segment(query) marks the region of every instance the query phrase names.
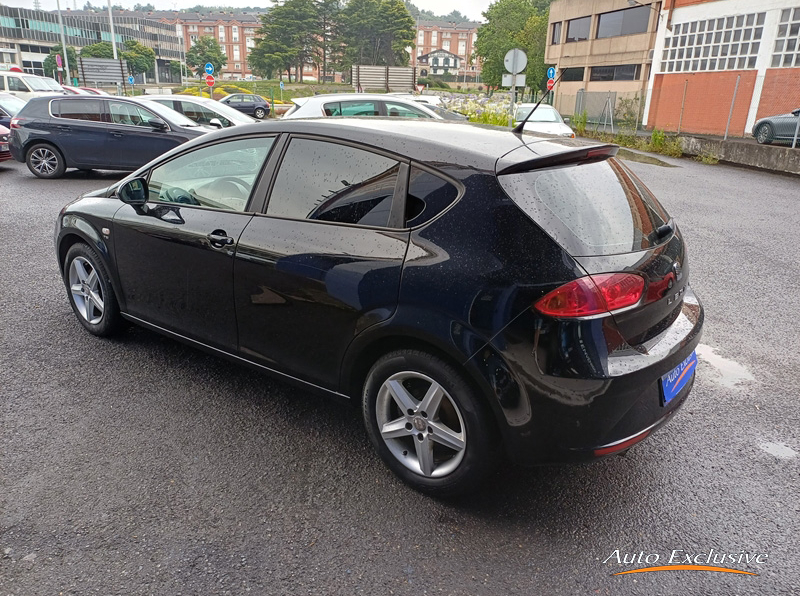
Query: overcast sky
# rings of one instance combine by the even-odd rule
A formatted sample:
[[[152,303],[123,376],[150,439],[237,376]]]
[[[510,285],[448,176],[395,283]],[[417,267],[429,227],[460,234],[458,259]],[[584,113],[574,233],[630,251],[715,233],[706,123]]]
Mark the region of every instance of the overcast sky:
[[[421,9],[430,10],[437,14],[448,14],[454,10],[458,10],[472,20],[483,21],[481,14],[488,6],[492,0],[411,0]],[[112,0],[112,4],[125,6],[131,9],[136,3],[144,4],[151,3],[160,10],[165,10],[186,8],[201,4],[212,5],[216,4],[234,6],[273,6],[268,0],[125,0]],[[60,0],[62,9],[73,8],[76,4],[78,9],[82,9],[87,0]],[[6,5],[33,8],[34,0],[4,0]],[[56,0],[39,0],[43,10],[54,10],[56,6]],[[94,6],[107,6],[107,0],[90,0]]]

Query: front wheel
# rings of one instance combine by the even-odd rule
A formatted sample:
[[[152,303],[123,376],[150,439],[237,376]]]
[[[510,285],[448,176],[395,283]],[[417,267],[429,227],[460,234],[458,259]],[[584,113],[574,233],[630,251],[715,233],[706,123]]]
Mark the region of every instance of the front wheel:
[[[100,259],[93,249],[83,243],[75,243],[69,250],[65,259],[64,274],[64,281],[72,308],[79,322],[91,333],[98,336],[108,336],[114,334],[121,328],[122,324],[119,308],[109,277]]]
[[[763,144],[771,144],[773,140],[773,133],[771,125],[767,123],[760,125],[756,132],[756,139],[758,143]]]
[[[495,467],[499,454],[494,425],[487,407],[470,385],[456,369],[436,356],[418,351],[404,350],[388,354],[380,359],[369,372],[363,391],[363,415],[367,433],[377,452],[390,469],[406,483],[415,489],[433,496],[449,497],[467,493],[476,489]]]
[[[40,143],[29,148],[26,157],[26,164],[29,170],[37,177],[48,179],[59,178],[64,174],[66,167],[64,159],[60,152],[54,147],[48,144]]]
[[[264,119],[266,116],[266,110],[263,108],[258,107],[260,108],[256,108],[254,114],[257,119]]]

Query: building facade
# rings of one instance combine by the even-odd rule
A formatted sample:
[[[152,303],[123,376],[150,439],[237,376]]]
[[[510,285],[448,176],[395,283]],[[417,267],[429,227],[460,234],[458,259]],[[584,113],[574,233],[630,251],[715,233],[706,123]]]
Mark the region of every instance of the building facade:
[[[437,50],[443,50],[457,57],[458,66],[456,72],[449,69],[448,74],[475,79],[480,76],[481,64],[477,57],[473,58],[474,46],[477,39],[477,30],[481,24],[473,22],[455,22],[419,20],[417,26],[416,48],[412,51],[411,66],[419,66],[423,68],[430,68],[430,75],[438,75],[445,74],[443,67],[437,68],[435,73],[431,64],[423,63],[419,58],[426,56]]]
[[[444,49],[438,49],[426,54],[417,57],[417,61],[419,66],[419,73],[421,77],[440,75],[457,75],[463,71],[460,57]]]
[[[46,11],[0,5],[0,70],[6,70],[15,65],[30,73],[50,76],[54,73],[44,73],[43,64],[52,47],[61,43],[58,13]],[[116,43],[121,46],[126,40],[134,40],[154,49],[158,68],[147,75],[148,81],[165,82],[171,81],[170,61],[180,60],[182,53],[181,45],[173,27],[166,24],[132,15],[119,14],[114,17],[115,37]],[[63,10],[62,15],[67,45],[79,48],[103,41],[112,41],[107,13]]]

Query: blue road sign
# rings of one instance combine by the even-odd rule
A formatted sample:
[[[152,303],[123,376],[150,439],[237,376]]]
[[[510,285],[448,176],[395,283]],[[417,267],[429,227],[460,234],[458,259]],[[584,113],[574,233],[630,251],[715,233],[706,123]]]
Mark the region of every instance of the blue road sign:
[[[280,83],[280,89],[283,90],[284,88],[284,83],[282,80]]]
[[[130,84],[134,84],[135,81],[134,76],[129,76],[128,79],[128,83]]]
[[[213,75],[214,70],[213,63],[212,65],[210,62],[205,64],[205,73],[209,75]]]
[[[556,70],[554,67],[550,67],[547,71],[547,78],[550,79],[554,79],[556,75]]]

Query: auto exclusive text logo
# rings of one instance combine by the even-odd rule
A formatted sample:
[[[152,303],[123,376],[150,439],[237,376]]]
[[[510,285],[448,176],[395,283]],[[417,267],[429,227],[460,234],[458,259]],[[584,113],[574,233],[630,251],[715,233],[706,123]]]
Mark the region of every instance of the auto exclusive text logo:
[[[635,553],[626,553],[617,548],[602,563],[615,563],[619,565],[647,565],[643,567],[616,572],[611,575],[624,575],[642,573],[666,571],[694,571],[728,573],[757,576],[757,573],[740,568],[744,566],[767,563],[768,553],[725,553],[711,549],[707,552],[694,553],[678,549],[670,551],[667,556],[660,553],[646,553],[642,551]]]

